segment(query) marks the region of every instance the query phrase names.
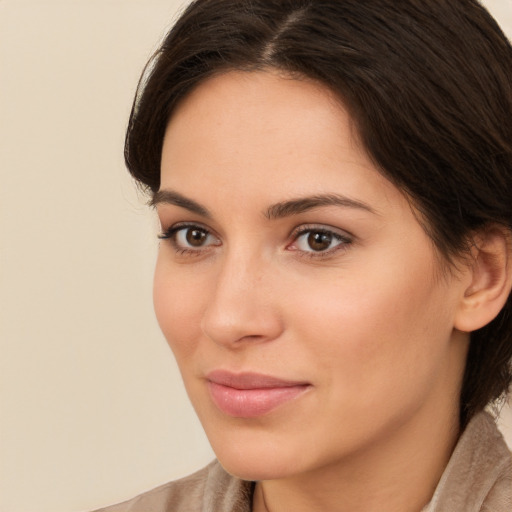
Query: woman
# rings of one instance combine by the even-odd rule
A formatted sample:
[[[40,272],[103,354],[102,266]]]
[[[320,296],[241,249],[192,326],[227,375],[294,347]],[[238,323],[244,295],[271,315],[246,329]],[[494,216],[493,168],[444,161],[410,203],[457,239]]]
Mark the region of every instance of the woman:
[[[490,15],[475,0],[367,0],[199,0],[188,7],[164,41],[141,80],[126,138],[126,162],[132,174],[149,192],[163,228],[153,290],[157,318],[177,360],[188,393],[218,459],[204,470],[105,511],[296,511],[510,511],[512,506],[512,463],[509,453],[485,407],[506,395],[511,379],[512,339],[512,48]]]

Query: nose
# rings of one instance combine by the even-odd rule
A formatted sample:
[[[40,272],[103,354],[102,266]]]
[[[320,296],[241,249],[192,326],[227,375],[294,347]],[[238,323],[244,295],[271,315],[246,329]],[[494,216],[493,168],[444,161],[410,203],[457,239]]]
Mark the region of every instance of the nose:
[[[219,266],[216,276],[215,286],[202,318],[201,327],[204,334],[213,341],[218,344],[233,348],[242,347],[245,343],[266,342],[278,338],[282,331],[282,321],[277,298],[276,289],[279,285],[274,274],[271,269],[271,265],[256,258],[246,258],[241,254],[228,257]]]

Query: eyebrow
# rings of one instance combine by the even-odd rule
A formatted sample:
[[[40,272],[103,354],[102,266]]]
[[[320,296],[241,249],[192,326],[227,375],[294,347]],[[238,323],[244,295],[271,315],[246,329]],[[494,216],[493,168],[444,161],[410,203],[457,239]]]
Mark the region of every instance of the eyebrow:
[[[360,201],[336,194],[324,194],[322,195],[317,195],[300,198],[277,203],[269,207],[265,212],[265,216],[270,219],[277,219],[299,214],[316,208],[328,206],[338,206],[363,210],[374,214],[378,213],[372,207]]]
[[[295,215],[320,207],[331,206],[338,206],[363,210],[374,214],[378,213],[366,203],[337,194],[322,194],[293,199],[276,203],[270,206],[265,210],[264,215],[267,219],[274,220]],[[212,216],[208,209],[197,202],[184,196],[176,191],[166,189],[157,191],[153,196],[149,204],[154,207],[160,204],[171,204],[188,210],[211,220]]]
[[[206,218],[211,219],[212,215],[207,208],[175,191],[169,190],[160,190],[155,193],[149,204],[154,207],[160,204],[169,204],[181,207]]]

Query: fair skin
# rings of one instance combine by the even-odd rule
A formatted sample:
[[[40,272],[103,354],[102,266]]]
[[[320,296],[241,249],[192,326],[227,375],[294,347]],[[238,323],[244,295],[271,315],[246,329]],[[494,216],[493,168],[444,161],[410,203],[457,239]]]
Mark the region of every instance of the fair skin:
[[[188,393],[219,461],[229,473],[257,482],[253,506],[255,512],[291,510],[298,512],[419,511],[430,499],[459,434],[458,401],[469,336],[457,328],[463,304],[474,275],[464,263],[454,272],[443,272],[438,255],[405,196],[379,173],[357,140],[349,115],[324,87],[310,81],[285,78],[273,72],[229,72],[199,85],[176,109],[167,128],[162,155],[161,188],[155,199],[163,235],[155,274],[154,301],[158,321],[176,357]],[[242,392],[221,390],[220,406],[212,391],[212,372],[220,371],[236,376],[252,372],[293,383],[289,397],[268,409],[265,394],[254,400]]]

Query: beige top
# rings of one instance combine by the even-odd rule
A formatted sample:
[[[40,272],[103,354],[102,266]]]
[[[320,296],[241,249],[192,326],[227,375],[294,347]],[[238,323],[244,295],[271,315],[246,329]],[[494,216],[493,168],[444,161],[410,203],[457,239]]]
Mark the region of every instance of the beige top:
[[[429,505],[424,508],[422,512],[512,512],[512,457],[491,416],[486,413],[480,413],[469,424],[461,437],[445,470]],[[96,511],[97,512],[250,512],[254,484],[234,477],[225,472],[218,462],[214,461],[205,468],[188,477],[166,484],[123,503]]]

